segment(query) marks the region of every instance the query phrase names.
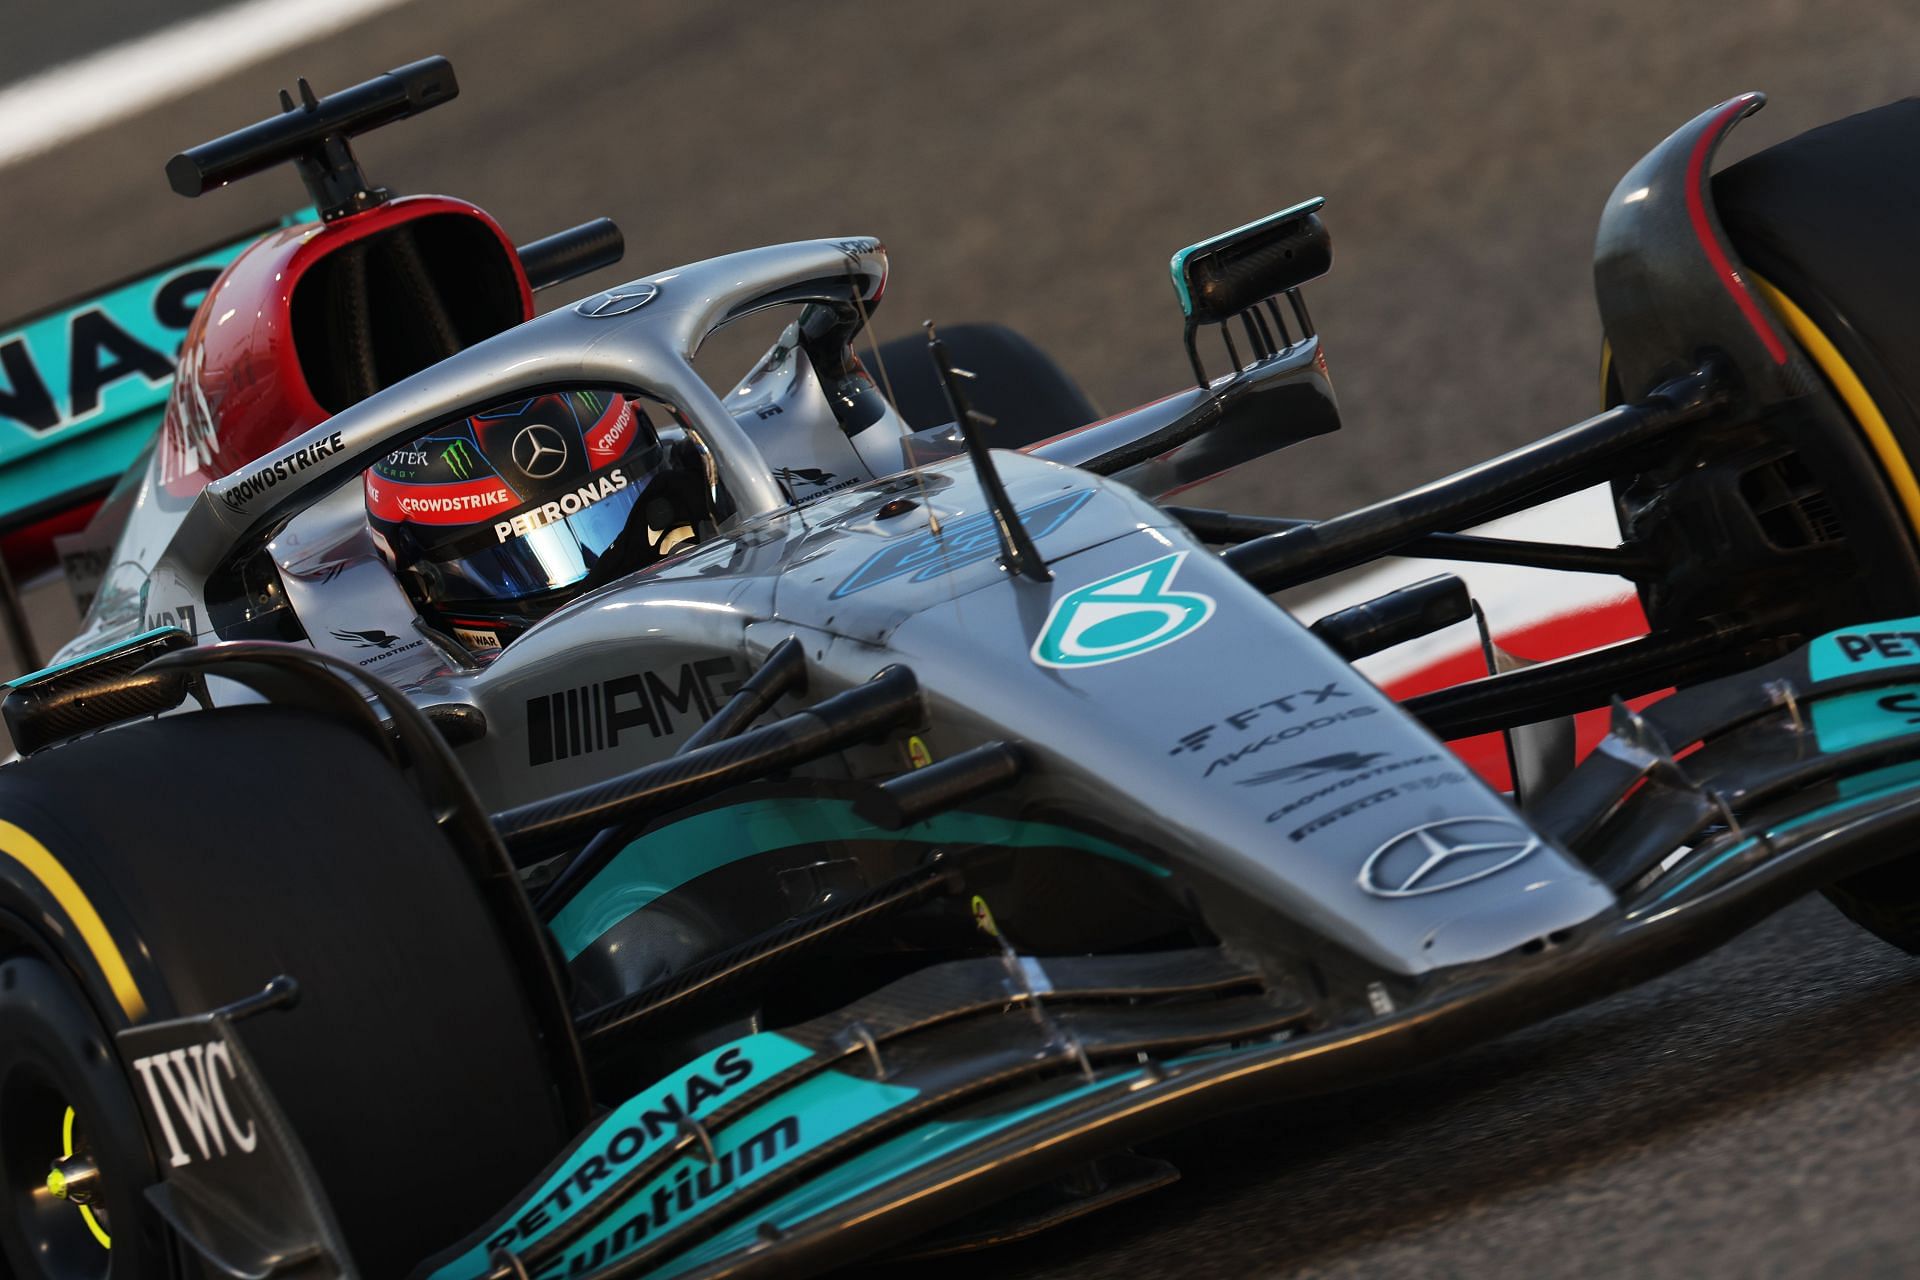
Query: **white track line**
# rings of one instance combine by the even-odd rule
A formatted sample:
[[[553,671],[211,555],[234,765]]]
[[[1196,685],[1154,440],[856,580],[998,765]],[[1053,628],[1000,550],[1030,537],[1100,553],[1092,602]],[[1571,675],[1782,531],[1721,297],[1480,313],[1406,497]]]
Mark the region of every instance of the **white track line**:
[[[407,0],[247,0],[241,4],[193,18],[30,77],[0,91],[0,167],[40,154],[72,139],[182,95],[199,86],[402,3]]]

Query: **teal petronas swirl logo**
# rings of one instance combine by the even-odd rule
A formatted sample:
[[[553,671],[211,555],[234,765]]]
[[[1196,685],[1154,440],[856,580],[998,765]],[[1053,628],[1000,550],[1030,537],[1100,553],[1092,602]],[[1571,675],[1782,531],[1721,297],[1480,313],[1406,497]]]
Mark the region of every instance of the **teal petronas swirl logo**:
[[[1172,580],[1188,552],[1180,551],[1074,589],[1056,601],[1030,654],[1037,664],[1057,669],[1088,667],[1134,657],[1168,645],[1202,626],[1215,611],[1215,600],[1203,594],[1171,590]]]

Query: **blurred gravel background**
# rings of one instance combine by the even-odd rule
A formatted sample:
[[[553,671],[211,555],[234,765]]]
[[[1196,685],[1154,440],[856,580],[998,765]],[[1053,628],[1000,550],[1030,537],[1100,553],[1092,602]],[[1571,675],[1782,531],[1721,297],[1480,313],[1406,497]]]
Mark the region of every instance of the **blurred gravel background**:
[[[888,242],[895,268],[880,335],[906,332],[923,318],[1003,320],[1050,348],[1109,412],[1177,388],[1187,376],[1165,263],[1172,249],[1311,194],[1326,195],[1338,266],[1309,294],[1341,395],[1347,428],[1193,495],[1199,503],[1316,517],[1417,483],[1592,412],[1599,335],[1588,288],[1593,220],[1617,176],[1668,130],[1737,90],[1766,89],[1774,103],[1737,133],[1728,160],[1818,123],[1916,91],[1920,9],[1909,0],[1577,3],[1145,3],[603,3],[422,0],[0,174],[0,316],[30,310],[284,212],[301,198],[290,171],[187,202],[168,192],[160,169],[172,152],[272,111],[275,89],[304,73],[324,92],[433,51],[452,57],[464,88],[459,102],[359,144],[377,181],[473,198],[524,240],[604,212],[627,231],[628,264],[569,293],[739,247],[822,235],[872,232]],[[1033,1244],[950,1267],[952,1275],[1844,1276],[1920,1274],[1914,1198],[1920,1187],[1920,970],[1813,902],[1669,980],[1378,1089],[1190,1133],[1170,1148],[1189,1176],[1179,1188]],[[142,23],[158,6],[10,5],[0,81]],[[752,342],[718,349],[745,364]]]

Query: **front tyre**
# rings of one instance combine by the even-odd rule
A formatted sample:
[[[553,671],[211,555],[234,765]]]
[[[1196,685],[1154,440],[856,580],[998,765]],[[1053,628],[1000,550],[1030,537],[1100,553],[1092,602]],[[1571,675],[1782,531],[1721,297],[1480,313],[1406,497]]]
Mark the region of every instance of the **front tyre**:
[[[142,1087],[108,1032],[222,1008],[285,974],[300,984],[297,1004],[249,1017],[234,1030],[302,1146],[360,1275],[394,1277],[470,1229],[536,1173],[573,1131],[535,1002],[549,997],[515,964],[480,884],[403,772],[356,727],[318,714],[275,706],[240,706],[140,722],[46,750],[0,769],[0,1103],[0,1149],[9,1204],[1,1227],[14,1280],[105,1276],[81,1215],[43,1190],[67,1105],[94,1154],[107,1195],[113,1279],[173,1274],[122,1243],[166,1152],[163,1135],[148,1135],[133,1099]],[[59,1250],[57,1267],[37,1271],[43,1246]],[[247,1177],[242,1157],[221,1151],[232,1176]]]
[[[980,430],[989,448],[1021,449],[1095,421],[1100,416],[1081,388],[1046,352],[1015,330],[999,324],[955,324],[938,331],[955,365],[977,375],[966,389],[973,408],[994,420]],[[909,334],[878,346],[878,366],[868,371],[888,388],[901,416],[914,431],[942,426],[952,421],[952,413],[922,336]]]
[[[1880,939],[1910,954],[1920,955],[1920,855],[1910,855],[1836,882],[1825,889],[1825,895],[1845,916]]]
[[[1920,100],[1910,99],[1830,123],[1761,152],[1715,176],[1713,197],[1728,236],[1777,314],[1853,419],[1896,501],[1920,538],[1920,320],[1920,252],[1913,240],[1914,220],[1920,216]],[[1920,955],[1920,853],[1834,883],[1825,893],[1848,918],[1894,946]]]

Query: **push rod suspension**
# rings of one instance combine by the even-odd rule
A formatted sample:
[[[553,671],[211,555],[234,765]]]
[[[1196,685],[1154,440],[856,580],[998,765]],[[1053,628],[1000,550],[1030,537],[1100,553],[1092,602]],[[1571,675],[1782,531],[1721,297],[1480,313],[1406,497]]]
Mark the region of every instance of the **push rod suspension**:
[[[783,697],[804,691],[807,673],[803,645],[792,635],[774,647],[764,662],[717,712],[685,740],[674,753],[677,757],[738,735]],[[639,823],[630,820],[601,829],[568,863],[538,897],[534,907],[543,920],[550,920],[638,834]]]
[[[1613,697],[1629,698],[1655,692],[1704,675],[1755,665],[1782,652],[1796,637],[1777,638],[1780,629],[1775,618],[1730,622],[1705,622],[1665,634],[1653,635],[1507,673],[1494,675],[1410,698],[1402,705],[1442,739],[1454,739],[1538,722],[1604,705]]]
[[[1439,533],[1422,536],[1396,549],[1392,554],[1413,558],[1504,564],[1569,572],[1604,574],[1638,580],[1652,573],[1652,561],[1624,547],[1595,547],[1454,533]],[[1219,544],[1237,544],[1317,523],[1308,519],[1239,514],[1215,509],[1171,506],[1162,508],[1204,541]]]
[[[1644,402],[1619,406],[1529,445],[1404,494],[1332,518],[1270,534],[1228,549],[1221,558],[1262,591],[1278,591],[1365,563],[1429,535],[1481,524],[1517,507],[1563,496],[1593,483],[1600,465],[1656,442],[1679,428],[1710,418],[1732,403],[1732,393],[1716,366],[1708,364],[1658,387]]]
[[[662,760],[620,776],[493,815],[494,826],[519,865],[526,866],[600,830],[648,813],[668,811],[777,770],[826,756],[924,718],[924,707],[914,675],[904,667],[893,665],[866,682],[774,723]]]

